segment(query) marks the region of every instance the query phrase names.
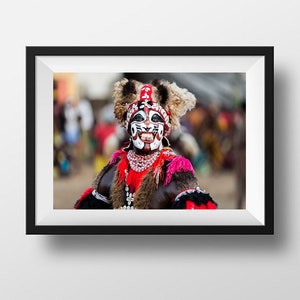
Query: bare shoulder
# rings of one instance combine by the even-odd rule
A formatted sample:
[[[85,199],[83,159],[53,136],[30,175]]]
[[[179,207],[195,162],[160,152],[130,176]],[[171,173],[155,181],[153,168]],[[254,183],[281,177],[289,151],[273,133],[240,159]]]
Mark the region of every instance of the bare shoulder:
[[[105,169],[101,171],[97,177],[98,177],[97,181],[94,185],[94,187],[97,191],[99,193],[104,196],[109,197],[110,195],[110,190],[114,177],[117,167],[116,165],[108,165]]]

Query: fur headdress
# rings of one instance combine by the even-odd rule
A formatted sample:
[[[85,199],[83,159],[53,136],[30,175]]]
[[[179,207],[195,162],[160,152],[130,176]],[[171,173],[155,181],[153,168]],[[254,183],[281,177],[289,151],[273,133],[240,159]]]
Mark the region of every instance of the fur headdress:
[[[152,108],[160,112],[164,119],[166,124],[165,129],[165,135],[168,135],[172,129],[180,128],[179,119],[195,106],[196,102],[195,96],[186,89],[180,88],[173,81],[173,83],[163,80],[155,80],[147,84],[142,83],[135,80],[130,80],[123,78],[122,80],[115,83],[113,91],[114,105],[114,112],[115,116],[121,125],[127,129],[128,129],[128,124],[132,115],[139,109],[140,109],[141,103],[146,103],[146,101],[151,104]]]

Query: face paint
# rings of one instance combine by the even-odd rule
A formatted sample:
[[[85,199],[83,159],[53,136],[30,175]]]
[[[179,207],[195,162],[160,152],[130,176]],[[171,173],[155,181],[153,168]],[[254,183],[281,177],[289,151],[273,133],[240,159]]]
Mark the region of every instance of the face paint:
[[[136,112],[132,118],[130,125],[130,132],[132,139],[133,145],[138,149],[144,152],[151,152],[162,148],[162,140],[164,133],[164,127],[165,123],[162,117],[158,112],[147,107],[143,107],[145,108]]]

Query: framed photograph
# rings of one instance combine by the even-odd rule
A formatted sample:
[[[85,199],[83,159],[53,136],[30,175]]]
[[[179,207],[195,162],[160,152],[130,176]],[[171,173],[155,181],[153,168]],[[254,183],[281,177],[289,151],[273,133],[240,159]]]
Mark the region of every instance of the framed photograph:
[[[142,234],[163,235],[226,234],[274,234],[274,48],[269,46],[261,47],[42,47],[28,46],[26,50],[26,234]],[[170,148],[191,161],[202,190],[207,190],[218,205],[218,209],[74,209],[76,202],[108,161],[108,153],[112,153],[126,136],[114,122],[112,91],[113,85],[124,77],[145,83],[158,79],[174,82],[195,95],[197,106],[182,118],[182,130],[178,132],[172,131],[170,137]],[[95,133],[104,121],[115,127],[105,127],[101,135]]]

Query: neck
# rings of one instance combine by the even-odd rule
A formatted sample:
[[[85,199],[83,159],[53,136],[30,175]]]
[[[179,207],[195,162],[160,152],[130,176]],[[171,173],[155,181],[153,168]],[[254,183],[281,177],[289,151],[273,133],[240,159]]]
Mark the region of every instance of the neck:
[[[156,149],[152,151],[150,150],[148,151],[144,149],[139,149],[134,147],[133,150],[137,155],[145,156],[147,155],[156,154],[154,153],[159,152],[159,149]]]

